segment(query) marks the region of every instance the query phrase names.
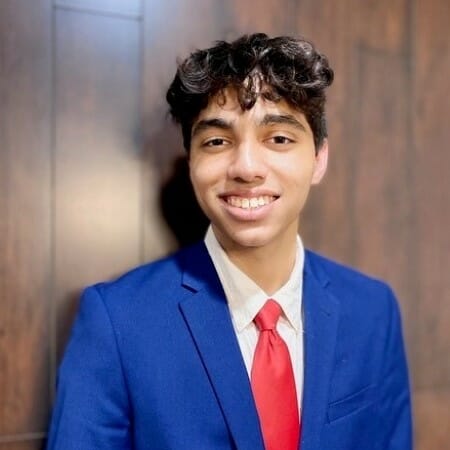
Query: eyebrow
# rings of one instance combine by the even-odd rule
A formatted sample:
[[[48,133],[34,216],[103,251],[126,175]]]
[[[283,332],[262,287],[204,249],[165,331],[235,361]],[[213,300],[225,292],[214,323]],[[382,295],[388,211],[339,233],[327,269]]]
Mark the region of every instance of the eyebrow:
[[[286,124],[292,126],[302,131],[306,132],[305,126],[292,115],[288,114],[266,114],[258,125],[263,126],[278,124]],[[212,128],[216,128],[221,129],[227,131],[232,130],[233,126],[232,123],[220,118],[213,118],[209,119],[205,119],[201,120],[195,124],[193,128],[191,138],[203,131]]]
[[[294,126],[294,127],[306,132],[305,126],[292,115],[288,114],[284,115],[272,114],[268,114],[261,120],[260,125],[265,125],[284,124]]]
[[[232,128],[231,123],[219,118],[214,118],[208,119],[201,120],[195,124],[192,130],[192,137],[207,129],[212,128],[218,128],[224,130],[231,130]]]

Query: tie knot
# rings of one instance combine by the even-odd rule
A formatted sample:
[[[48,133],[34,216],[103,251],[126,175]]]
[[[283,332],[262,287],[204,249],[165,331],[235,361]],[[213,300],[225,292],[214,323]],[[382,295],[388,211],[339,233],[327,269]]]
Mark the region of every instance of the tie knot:
[[[257,327],[260,331],[271,330],[275,330],[277,322],[281,314],[281,308],[279,304],[273,299],[269,299],[260,310],[256,316],[254,320]]]

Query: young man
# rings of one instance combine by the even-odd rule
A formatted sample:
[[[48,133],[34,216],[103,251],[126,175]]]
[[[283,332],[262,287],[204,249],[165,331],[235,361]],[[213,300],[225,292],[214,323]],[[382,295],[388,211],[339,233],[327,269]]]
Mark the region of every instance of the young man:
[[[328,147],[324,113],[325,91],[334,77],[326,59],[305,40],[256,34],[194,53],[181,64],[167,95],[173,117],[181,124],[185,146],[189,156],[190,176],[199,204],[212,223],[204,241],[163,260],[135,269],[116,281],[87,288],[59,374],[58,394],[49,439],[48,449],[90,449],[297,450],[406,450],[411,449],[411,426],[408,378],[397,303],[387,285],[304,250],[299,234],[299,216],[311,186],[320,182],[327,167]]]

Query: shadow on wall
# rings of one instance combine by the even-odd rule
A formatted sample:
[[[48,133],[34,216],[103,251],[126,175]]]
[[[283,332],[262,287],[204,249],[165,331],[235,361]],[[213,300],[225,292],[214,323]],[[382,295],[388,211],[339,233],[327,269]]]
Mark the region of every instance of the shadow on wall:
[[[159,190],[158,196],[159,208],[165,222],[173,234],[179,247],[182,247],[203,239],[209,222],[197,203],[189,175],[189,166],[187,153],[183,146],[180,126],[173,121],[167,109],[167,105],[165,103],[159,107],[155,107],[144,120],[144,128],[137,131],[137,147],[139,148],[141,132],[144,141],[142,159],[143,163],[152,168],[152,172],[157,174]]]
[[[187,156],[183,155],[176,158],[173,163],[171,174],[165,183],[162,185],[160,195],[160,205],[162,213],[164,219],[176,238],[179,245],[181,247],[191,244],[204,238],[209,221],[200,208],[197,202],[189,176],[189,168]]]

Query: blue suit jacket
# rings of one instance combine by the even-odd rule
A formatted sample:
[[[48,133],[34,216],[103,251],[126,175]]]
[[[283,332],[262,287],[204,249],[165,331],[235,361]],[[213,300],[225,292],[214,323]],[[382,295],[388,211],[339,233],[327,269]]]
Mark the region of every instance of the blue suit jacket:
[[[48,449],[69,450],[157,449],[198,450],[263,450],[263,442],[250,384],[233,328],[224,293],[205,246],[201,242],[166,259],[137,268],[114,282],[96,285],[86,290],[59,373],[58,389],[48,442]],[[398,307],[391,290],[384,284],[306,251],[304,275],[303,307],[305,334],[305,374],[302,413],[302,450],[411,450],[411,424],[408,380]]]

